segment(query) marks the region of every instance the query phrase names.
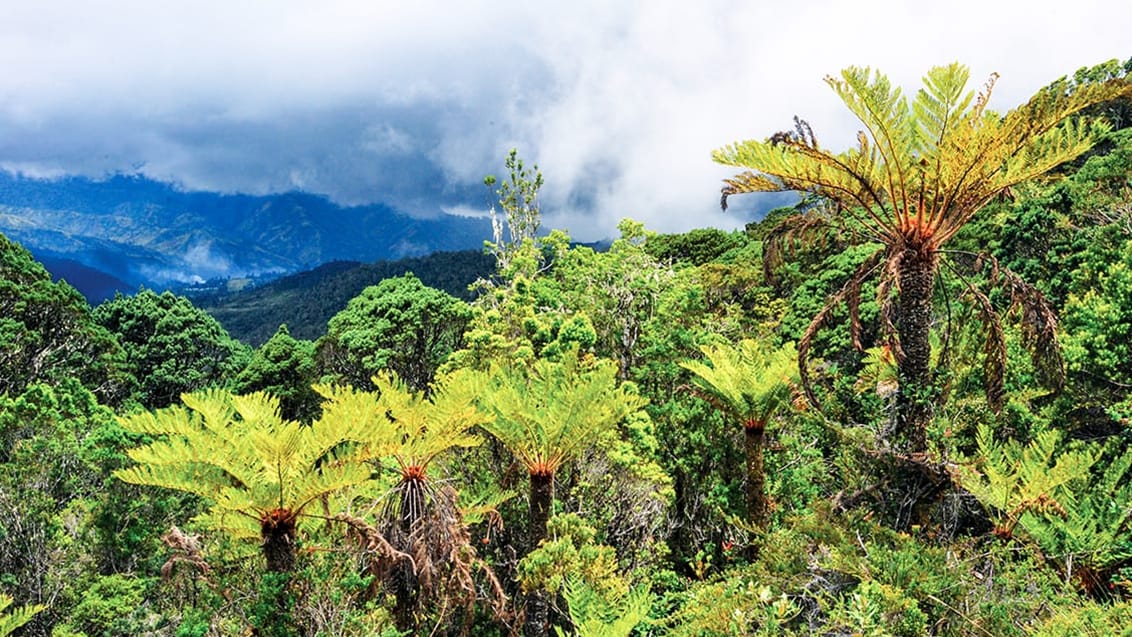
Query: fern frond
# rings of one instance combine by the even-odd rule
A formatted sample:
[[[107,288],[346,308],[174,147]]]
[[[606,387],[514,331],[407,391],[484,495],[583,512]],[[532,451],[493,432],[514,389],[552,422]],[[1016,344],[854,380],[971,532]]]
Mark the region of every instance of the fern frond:
[[[496,415],[494,421],[481,425],[504,444],[528,470],[555,471],[565,462],[576,457],[603,432],[616,425],[632,412],[643,407],[646,401],[628,386],[618,383],[617,374],[619,367],[613,360],[592,360],[584,363],[572,352],[557,361],[537,360],[527,369],[511,366],[498,366],[493,370],[491,389],[485,394],[485,401]]]
[[[611,598],[604,596],[583,580],[572,577],[564,582],[562,593],[567,603],[570,618],[577,637],[628,637],[637,626],[648,619],[653,599],[652,595],[647,588],[641,587],[634,589],[627,594]],[[556,627],[559,635],[563,635],[562,631]]]
[[[5,594],[0,593],[0,637],[6,637],[32,620],[34,616],[45,609],[45,605],[28,605],[9,609],[14,599]]]
[[[985,425],[979,427],[976,438],[981,458],[979,462],[963,464],[956,469],[956,478],[961,486],[994,512],[997,533],[1005,537],[1010,537],[1023,515],[1035,511],[1043,513],[1050,510],[1068,511],[1075,506],[1078,493],[1070,485],[1086,476],[1097,458],[1089,450],[1061,449],[1062,435],[1056,430],[1041,431],[1027,446],[1014,441],[995,443],[992,429]]]

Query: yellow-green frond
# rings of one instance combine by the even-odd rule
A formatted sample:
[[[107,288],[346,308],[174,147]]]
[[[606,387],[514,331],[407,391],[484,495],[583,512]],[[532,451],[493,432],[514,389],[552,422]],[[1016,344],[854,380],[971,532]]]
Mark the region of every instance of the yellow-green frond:
[[[451,449],[478,446],[482,441],[473,431],[473,427],[491,421],[491,416],[479,409],[475,403],[485,384],[481,374],[470,370],[461,370],[439,376],[430,389],[430,395],[414,391],[394,374],[374,377],[373,381],[378,388],[380,409],[385,421],[380,425],[395,443],[389,452],[404,466],[426,467],[439,455]]]
[[[31,621],[35,615],[45,609],[45,605],[32,605],[10,608],[13,600],[10,596],[0,593],[0,637],[5,637],[11,634],[17,629]]]
[[[681,366],[693,373],[693,383],[719,407],[736,420],[766,422],[776,411],[790,402],[798,380],[797,352],[792,342],[778,349],[770,351],[754,340],[745,339],[737,345],[725,344],[701,347],[707,361],[684,361]]]
[[[712,153],[714,161],[748,170],[724,180],[724,205],[728,196],[752,192],[794,190],[816,194],[836,203],[840,221],[863,238],[894,247],[909,245],[935,250],[957,233],[987,202],[1007,188],[1040,175],[1088,150],[1107,129],[1102,122],[1071,120],[1087,107],[1131,93],[1132,86],[1118,63],[1110,63],[1096,72],[1083,70],[1075,82],[1064,78],[1039,91],[1026,103],[1000,116],[986,108],[998,75],[992,75],[979,94],[966,89],[970,73],[965,66],[955,63],[930,69],[911,104],[885,76],[868,68],[851,67],[826,81],[864,126],[856,145],[838,154],[819,147],[808,127],[799,124],[797,133],[780,133],[763,142],[745,141],[726,146]]]
[[[211,505],[209,519],[229,519],[229,513],[255,520],[279,509],[297,515],[312,501],[370,481],[375,450],[392,448],[392,443],[375,434],[373,424],[383,419],[376,398],[354,392],[327,390],[329,400],[322,418],[309,425],[281,419],[276,398],[262,393],[239,396],[216,390],[184,396],[188,410],[177,406],[130,418],[136,430],[145,430],[158,439],[128,452],[137,465],[115,472],[116,477],[128,482],[184,491],[204,497]]]
[[[630,386],[617,383],[617,363],[607,360],[579,361],[576,355],[565,355],[561,361],[537,360],[529,368],[498,366],[494,369],[491,389],[485,395],[485,401],[496,415],[495,421],[482,424],[484,428],[501,441],[529,470],[554,471],[563,463],[577,456],[599,436],[646,403]]]

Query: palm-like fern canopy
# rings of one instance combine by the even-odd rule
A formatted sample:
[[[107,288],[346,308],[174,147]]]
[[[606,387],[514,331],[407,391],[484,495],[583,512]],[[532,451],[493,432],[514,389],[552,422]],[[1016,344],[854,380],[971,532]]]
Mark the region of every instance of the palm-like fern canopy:
[[[863,124],[856,146],[838,154],[820,146],[808,126],[799,120],[796,132],[778,134],[765,141],[741,141],[713,152],[715,162],[753,170],[725,180],[724,199],[733,194],[792,190],[817,194],[835,202],[849,225],[862,237],[888,246],[935,250],[958,232],[984,204],[1011,186],[1043,174],[1089,149],[1109,127],[1099,120],[1070,118],[1085,108],[1116,97],[1130,89],[1126,81],[1116,78],[1121,68],[1114,64],[1110,80],[1074,83],[1064,78],[1040,90],[1026,103],[1000,116],[986,107],[997,77],[993,75],[978,94],[966,90],[969,74],[968,67],[955,63],[930,69],[914,99],[910,101],[883,75],[868,68],[850,67],[826,81]]]
[[[391,452],[393,440],[377,434],[381,415],[374,395],[344,390],[326,392],[328,400],[322,417],[310,426],[280,418],[278,400],[262,392],[239,397],[218,389],[182,395],[185,407],[177,406],[120,419],[127,430],[155,437],[153,442],[127,452],[137,465],[114,473],[125,482],[175,489],[200,496],[213,505],[205,520],[241,537],[259,537],[263,521],[277,515],[293,521],[309,504],[323,496],[360,484],[371,477],[371,468],[364,462]]]
[[[503,443],[532,474],[553,475],[562,464],[580,455],[586,447],[632,412],[643,407],[646,401],[626,385],[619,385],[617,377],[618,366],[614,361],[577,356],[567,351],[560,361],[537,360],[530,367],[502,366],[496,368],[485,400],[498,417],[483,426]]]
[[[470,370],[457,370],[438,378],[427,397],[421,392],[415,392],[403,381],[394,375],[374,377],[373,381],[380,393],[379,403],[381,412],[387,419],[388,436],[393,442],[391,453],[404,472],[412,467],[423,471],[439,454],[452,449],[478,446],[482,440],[471,431],[477,425],[485,425],[492,420],[491,416],[477,408],[476,402],[487,382],[481,373]]]
[[[792,342],[772,352],[754,340],[744,339],[735,346],[729,344],[700,347],[707,361],[687,361],[680,364],[694,374],[692,381],[705,397],[719,409],[742,423],[763,426],[778,409],[791,402],[797,379],[797,352]]]

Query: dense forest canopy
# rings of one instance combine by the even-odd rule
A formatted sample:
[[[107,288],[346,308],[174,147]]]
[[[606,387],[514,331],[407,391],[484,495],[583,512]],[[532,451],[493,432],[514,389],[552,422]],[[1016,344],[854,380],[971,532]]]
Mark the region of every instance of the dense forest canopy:
[[[855,148],[826,149],[801,119],[792,131],[723,148],[715,159],[747,170],[724,183],[724,196],[767,190],[801,191],[801,202],[736,232],[705,229],[662,236],[627,218],[607,251],[574,244],[564,231],[539,232],[541,172],[512,152],[504,179],[489,178],[494,236],[485,251],[367,267],[337,263],[228,302],[145,290],[92,307],[5,236],[0,243],[0,635],[506,635],[1110,635],[1132,623],[1132,90],[1132,61],[1084,69],[1004,114],[992,113],[959,64],[931,70],[920,93],[907,100],[880,74],[856,68],[828,81],[865,126]]]

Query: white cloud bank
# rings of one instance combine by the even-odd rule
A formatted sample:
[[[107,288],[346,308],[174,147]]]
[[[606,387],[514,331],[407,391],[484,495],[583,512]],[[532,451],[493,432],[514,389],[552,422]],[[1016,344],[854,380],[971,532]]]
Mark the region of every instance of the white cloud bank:
[[[497,171],[508,148],[513,147],[545,173],[544,205],[548,225],[567,228],[581,240],[611,236],[618,219],[629,215],[660,231],[742,225],[742,212],[718,212],[718,181],[730,171],[710,163],[709,151],[729,142],[788,128],[795,113],[807,119],[826,145],[847,144],[856,127],[821,78],[851,64],[874,66],[911,91],[929,66],[958,60],[972,66],[973,89],[994,70],[1002,73],[993,106],[1008,109],[1054,78],[1095,62],[1131,56],[1132,11],[1116,0],[1016,3],[963,0],[943,4],[888,1],[521,2],[201,1],[191,3],[46,1],[0,5],[0,166],[42,175],[105,173],[136,170],[192,188],[259,193],[297,188],[324,193],[344,203],[385,201],[418,215],[484,202],[482,175]]]

